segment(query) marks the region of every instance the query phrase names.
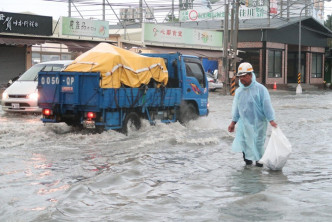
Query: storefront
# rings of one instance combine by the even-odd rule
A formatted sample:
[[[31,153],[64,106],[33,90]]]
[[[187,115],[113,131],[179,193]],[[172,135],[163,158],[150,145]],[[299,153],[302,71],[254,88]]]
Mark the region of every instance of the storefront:
[[[324,66],[326,41],[331,32],[320,23],[311,18],[302,18],[302,37],[300,51],[299,53],[299,18],[293,18],[289,21],[281,21],[278,19],[270,20],[270,24],[265,23],[268,21],[256,20],[248,21],[240,27],[238,48],[242,51],[239,55],[243,60],[252,63],[257,76],[257,80],[270,88],[276,83],[281,87],[298,83],[298,67],[301,66],[301,83],[313,85],[322,86],[324,82]],[[253,28],[249,30],[248,27],[254,27],[256,23],[265,26],[261,29]],[[299,63],[299,54],[301,57]]]
[[[0,12],[0,88],[5,86],[6,83],[12,78],[21,74],[33,65],[40,62],[55,60],[63,60],[74,59],[80,54],[90,49],[102,41],[116,44],[116,39],[111,40],[108,34],[108,29],[103,32],[104,39],[91,37],[73,36],[68,33],[66,36],[52,33],[54,32],[52,17],[12,13],[4,12]],[[76,20],[74,24],[78,24]],[[85,27],[89,21],[87,21]]]

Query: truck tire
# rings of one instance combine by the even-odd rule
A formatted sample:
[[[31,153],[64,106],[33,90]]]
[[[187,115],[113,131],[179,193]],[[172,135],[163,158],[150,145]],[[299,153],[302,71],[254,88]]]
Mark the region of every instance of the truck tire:
[[[128,133],[134,131],[138,131],[141,127],[141,120],[138,114],[134,112],[130,112],[132,113],[128,113],[125,118],[123,123],[122,132],[123,133],[126,135],[128,135]]]
[[[185,124],[192,120],[194,120],[198,118],[198,113],[196,108],[193,104],[189,103],[189,104],[182,105],[180,108],[180,112],[179,121],[181,124]]]
[[[103,125],[96,125],[95,132],[99,134],[103,133],[105,129]]]
[[[75,131],[81,131],[83,129],[83,125],[78,121],[74,120],[68,120],[68,119],[64,121],[67,125],[72,127]]]

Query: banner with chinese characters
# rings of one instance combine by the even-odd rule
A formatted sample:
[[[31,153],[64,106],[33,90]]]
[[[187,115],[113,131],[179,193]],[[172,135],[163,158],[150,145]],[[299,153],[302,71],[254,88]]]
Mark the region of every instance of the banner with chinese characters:
[[[177,27],[148,23],[144,23],[143,34],[143,39],[144,43],[162,43],[160,44],[166,43],[170,43],[174,45],[178,44],[199,47],[208,47],[217,49],[222,48],[223,42],[223,32],[214,31],[202,30],[187,28]]]
[[[215,20],[223,20],[225,16],[224,7],[224,1],[218,1],[216,0],[212,1],[200,0],[196,1],[190,0],[181,0],[179,3],[180,11],[179,18],[180,22],[198,21]],[[269,0],[245,0],[245,6],[241,5],[239,9],[239,19],[246,19],[267,18],[268,16],[268,6]],[[231,14],[229,12],[229,17]]]
[[[109,38],[109,22],[105,21],[97,20],[92,20],[82,19],[67,17],[61,17],[60,24],[60,35],[79,36],[95,37],[100,38]]]
[[[12,33],[27,34],[36,35],[51,36],[52,34],[52,17],[46,16],[40,16],[24,14],[12,13],[4,12],[0,11],[0,32],[7,33]]]

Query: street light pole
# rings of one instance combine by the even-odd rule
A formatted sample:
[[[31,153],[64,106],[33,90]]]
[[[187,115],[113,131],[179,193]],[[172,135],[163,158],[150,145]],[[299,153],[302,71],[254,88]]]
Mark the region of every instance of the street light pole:
[[[309,6],[310,5],[306,5],[306,6],[302,8],[300,12],[299,27],[299,35],[298,52],[298,84],[296,88],[296,94],[300,94],[302,93],[301,80],[302,79],[301,72],[301,29],[302,31],[301,27],[301,23],[302,19],[301,16],[302,12],[305,8]]]
[[[302,31],[301,27],[302,17],[301,19],[302,12],[303,10],[312,5],[316,3],[323,2],[326,0],[320,0],[322,1],[313,2],[309,4],[304,6],[301,10],[300,12],[299,27],[299,35],[298,52],[298,84],[296,90],[296,94],[301,94],[302,92],[302,88],[300,84],[301,82],[302,77],[301,72],[301,29]],[[325,1],[329,2],[332,0],[327,0]]]

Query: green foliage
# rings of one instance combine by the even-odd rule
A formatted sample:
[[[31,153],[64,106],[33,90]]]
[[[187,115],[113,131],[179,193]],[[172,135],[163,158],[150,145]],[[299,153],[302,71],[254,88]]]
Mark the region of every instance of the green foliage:
[[[331,30],[332,30],[332,15],[328,15],[326,20],[324,21],[324,25]],[[328,38],[327,41],[328,47],[331,48],[332,48],[332,38]]]
[[[179,22],[179,18],[177,18],[173,15],[172,14],[168,14],[166,17],[166,21],[171,22]]]
[[[328,15],[326,20],[324,21],[324,25],[331,30],[332,30],[332,15]]]

